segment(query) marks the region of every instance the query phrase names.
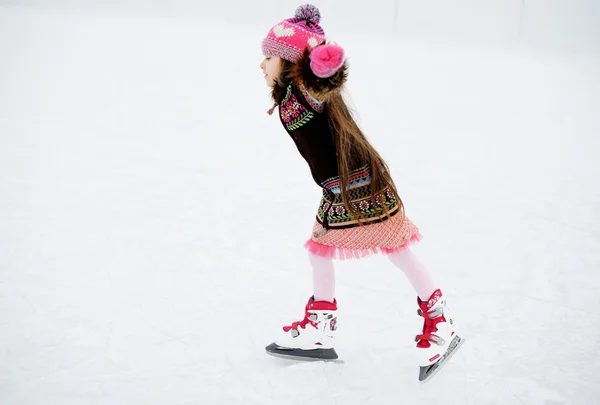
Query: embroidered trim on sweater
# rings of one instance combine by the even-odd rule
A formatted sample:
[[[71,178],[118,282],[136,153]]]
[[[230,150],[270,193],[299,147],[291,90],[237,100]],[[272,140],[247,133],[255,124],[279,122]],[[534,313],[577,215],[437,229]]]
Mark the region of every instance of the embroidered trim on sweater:
[[[370,184],[372,179],[370,169],[370,164],[367,163],[366,165],[350,172],[349,176],[347,189],[351,189],[357,187]],[[328,189],[336,194],[341,193],[340,180],[339,175],[334,177],[330,178],[321,183],[321,187]]]
[[[288,130],[291,131],[299,128],[306,124],[313,118],[314,114],[301,104],[298,100],[296,96],[292,91],[292,87],[290,84],[287,89],[287,93],[280,105],[280,113],[283,121]]]
[[[304,86],[299,86],[299,88],[306,100],[311,106],[314,109],[318,112],[323,112],[324,110],[324,102],[321,102],[314,98],[308,91]]]
[[[378,196],[375,197],[375,205],[371,200],[371,195],[370,184],[366,184],[348,190],[348,199],[353,208],[362,214],[361,222],[364,224],[382,221],[389,218],[385,213],[383,206],[385,205],[390,215],[395,215],[399,210],[396,198],[392,191],[387,188],[382,192],[383,199]],[[317,214],[317,221],[322,224],[328,229],[339,229],[357,226],[359,225],[358,221],[354,218],[347,206],[344,205],[341,193],[334,193],[328,189],[324,188],[322,197]]]

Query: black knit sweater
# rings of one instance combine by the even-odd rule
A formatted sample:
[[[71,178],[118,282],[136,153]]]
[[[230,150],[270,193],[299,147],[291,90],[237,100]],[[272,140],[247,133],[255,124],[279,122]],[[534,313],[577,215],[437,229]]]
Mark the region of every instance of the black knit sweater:
[[[338,176],[338,167],[335,140],[329,125],[326,104],[319,106],[316,102],[307,92],[305,88],[290,83],[283,99],[280,103],[279,113],[282,124],[296,145],[298,150],[309,166],[314,180],[318,185],[323,186],[327,180]]]
[[[306,51],[303,56],[294,66],[290,74],[290,82],[285,86],[277,88],[274,92],[274,96],[279,106],[279,113],[282,124],[296,145],[300,153],[309,165],[314,180],[318,185],[323,186],[325,182],[339,175],[338,168],[335,137],[331,130],[328,115],[328,100],[339,93],[347,78],[347,67],[345,63],[331,78],[320,78],[314,75],[310,67],[309,51]]]
[[[291,71],[291,80],[287,85],[274,89],[274,97],[279,106],[280,120],[297,147],[299,152],[309,165],[314,181],[323,188],[323,196],[317,215],[317,221],[322,224],[324,229],[336,228],[340,229],[357,226],[357,221],[350,213],[350,207],[346,206],[342,198],[337,155],[335,128],[331,127],[329,119],[328,100],[338,96],[347,76],[347,68],[346,64],[330,78],[324,79],[318,78],[310,71],[308,53],[307,52]],[[371,173],[370,162],[355,157],[351,165],[347,183],[343,185],[348,191],[348,199],[355,208],[361,211],[364,220],[368,222],[380,222],[388,217],[382,217],[383,205],[387,206],[388,210],[392,216],[398,211],[395,197],[389,189],[380,190],[383,196],[374,203],[371,198]]]

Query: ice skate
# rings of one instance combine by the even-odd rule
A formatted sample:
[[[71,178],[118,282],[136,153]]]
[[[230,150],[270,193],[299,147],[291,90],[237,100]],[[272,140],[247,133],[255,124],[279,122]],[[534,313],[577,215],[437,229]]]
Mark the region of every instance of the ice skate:
[[[294,322],[288,326],[284,326],[280,335],[275,342],[266,347],[266,351],[270,354],[277,356],[291,358],[296,358],[306,360],[336,360],[338,356],[334,348],[334,344],[337,325],[337,302],[319,301],[314,301],[314,297],[311,297],[305,307],[305,315],[302,321]]]
[[[422,334],[416,336],[417,346],[419,354],[419,364],[420,368],[419,381],[423,382],[430,378],[447,362],[463,343],[463,339],[457,334],[454,325],[454,321],[446,304],[445,298],[442,292],[438,289],[432,295],[428,301],[422,301],[418,297],[418,314],[424,318],[424,324]]]

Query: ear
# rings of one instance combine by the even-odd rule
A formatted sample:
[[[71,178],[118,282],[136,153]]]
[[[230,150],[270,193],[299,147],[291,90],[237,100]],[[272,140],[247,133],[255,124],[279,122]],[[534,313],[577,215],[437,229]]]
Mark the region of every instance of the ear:
[[[341,68],[344,63],[344,50],[340,46],[333,44],[326,44],[324,45],[320,45],[314,48],[309,55],[310,59],[310,67],[315,76],[322,78],[328,78],[332,76]]]
[[[334,69],[331,68],[330,77],[320,77],[313,71],[313,67],[322,74],[327,75],[321,70],[327,70],[327,62],[323,68],[323,63],[319,64],[321,59],[316,57],[311,61],[311,52],[306,48],[301,58],[293,67],[290,73],[290,78],[299,85],[303,85],[309,92],[312,96],[320,101],[326,101],[335,93],[340,91],[347,79],[348,73],[347,61],[343,61],[340,67],[335,68],[337,63],[333,64]],[[322,45],[312,50],[313,53],[317,48],[326,45]],[[319,55],[319,51],[314,55]],[[324,69],[319,70],[319,66]]]

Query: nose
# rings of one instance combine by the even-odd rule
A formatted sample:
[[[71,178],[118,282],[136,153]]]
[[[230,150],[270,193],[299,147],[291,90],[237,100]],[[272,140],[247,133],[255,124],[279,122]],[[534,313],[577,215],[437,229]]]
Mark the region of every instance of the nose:
[[[261,70],[264,70],[265,68],[264,60],[263,60],[260,65]]]

